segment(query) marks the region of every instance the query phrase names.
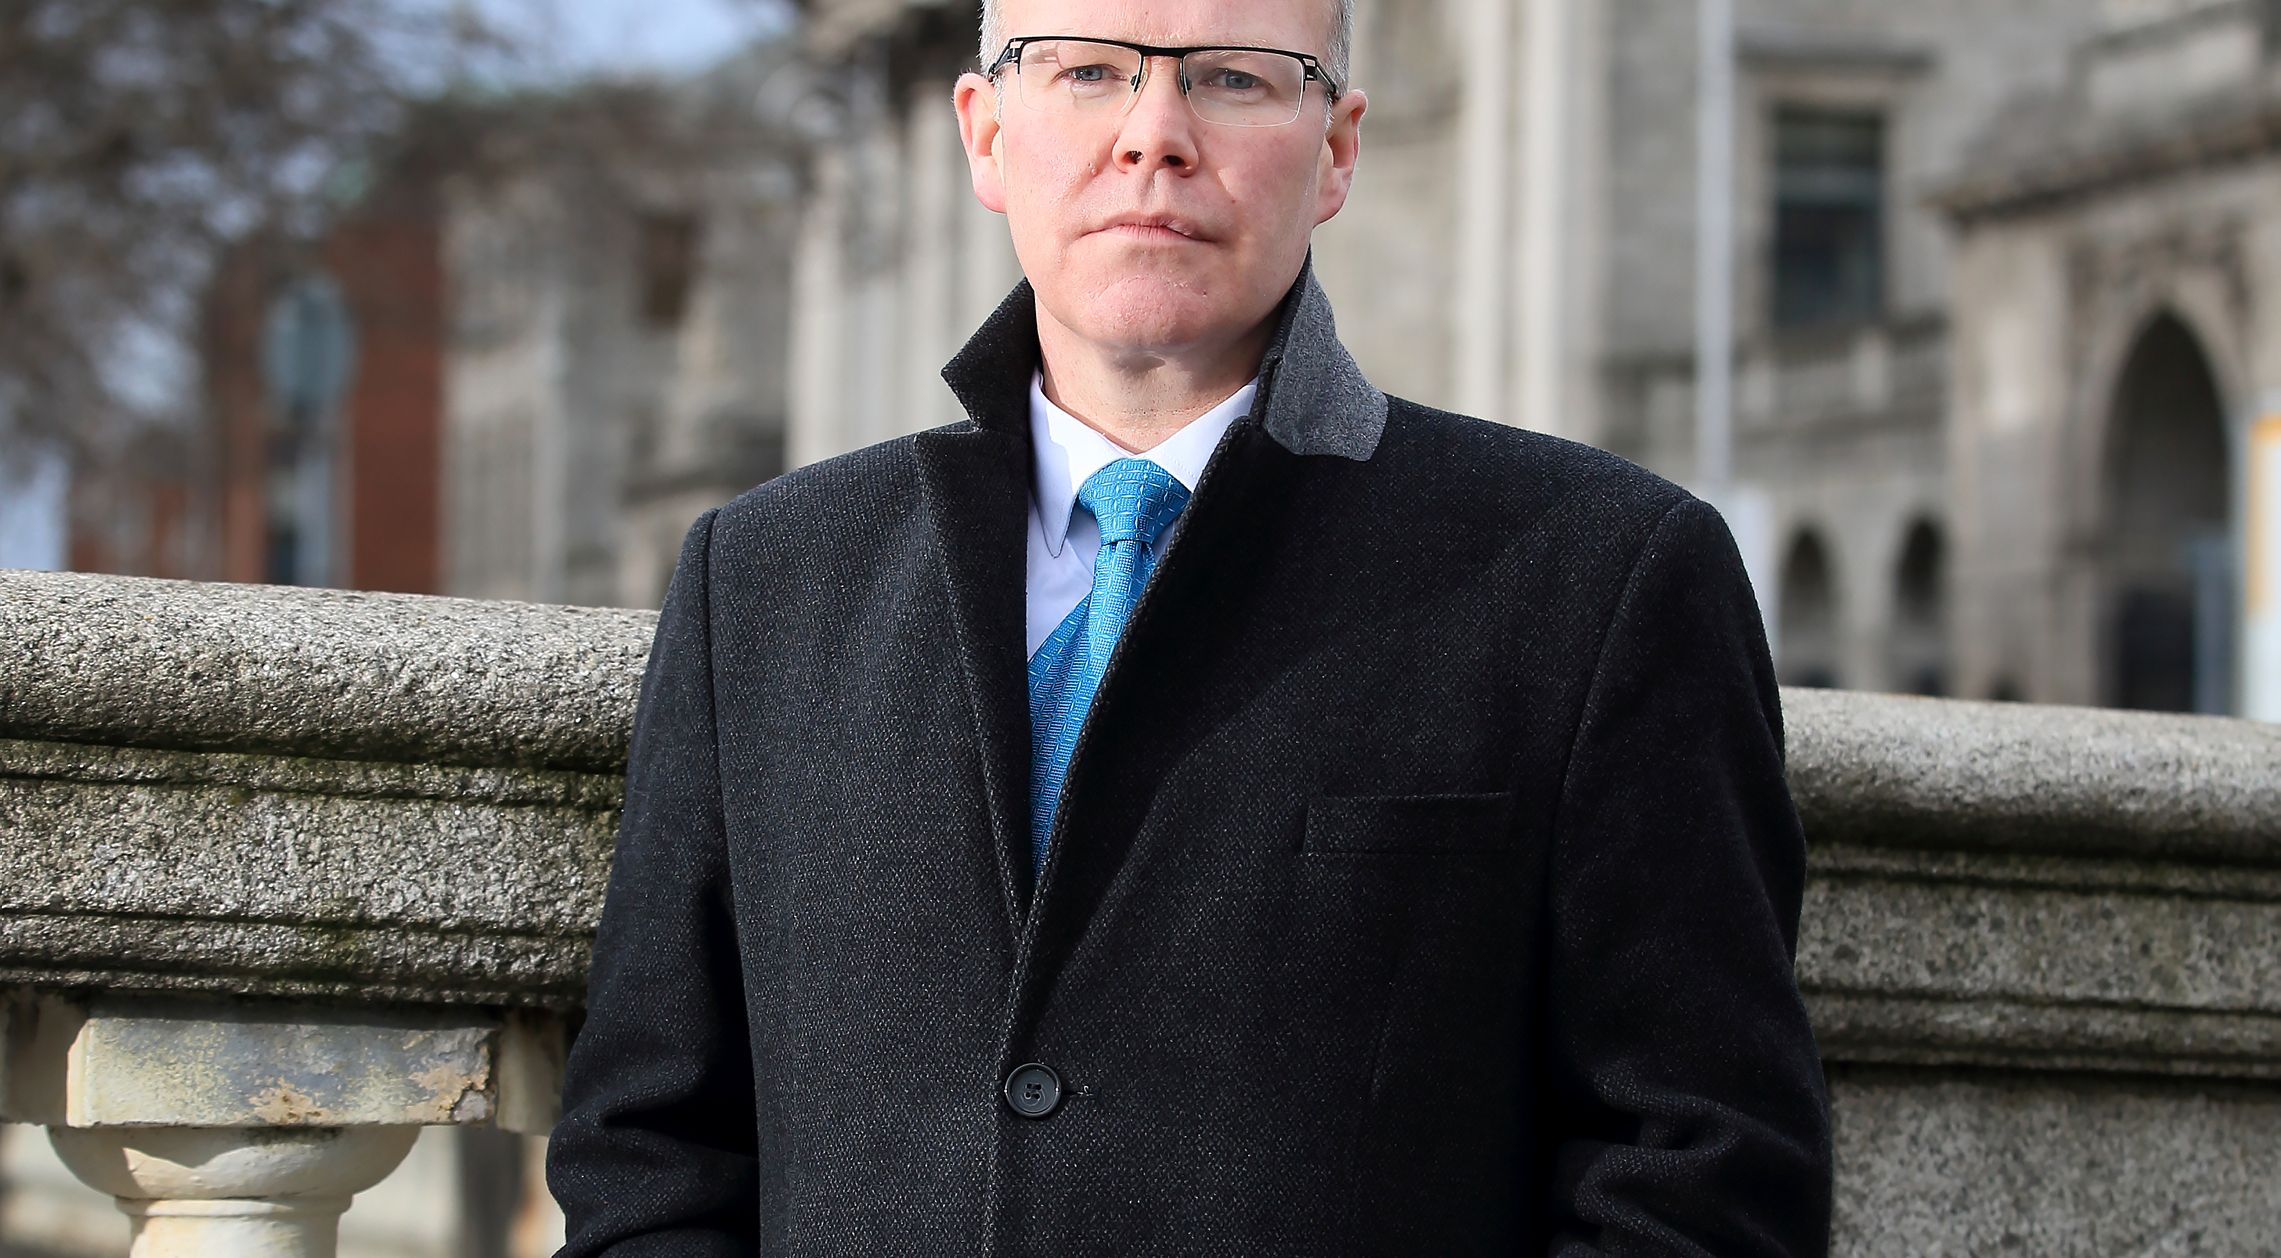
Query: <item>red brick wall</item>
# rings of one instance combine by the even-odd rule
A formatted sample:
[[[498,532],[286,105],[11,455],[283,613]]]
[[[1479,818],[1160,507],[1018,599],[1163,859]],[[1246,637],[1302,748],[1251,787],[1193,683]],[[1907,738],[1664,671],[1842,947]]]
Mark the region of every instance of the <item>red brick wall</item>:
[[[234,253],[221,267],[207,300],[202,349],[215,482],[209,487],[219,538],[219,580],[260,583],[266,577],[265,510],[267,406],[260,362],[261,337],[271,288],[273,263],[250,249]]]
[[[345,443],[341,489],[350,496],[337,583],[352,588],[433,593],[441,588],[440,511],[444,313],[440,218],[425,188],[398,189],[340,222],[315,253],[342,290],[358,337],[356,370],[342,407]],[[198,335],[206,391],[205,416],[189,458],[138,459],[123,466],[85,469],[75,478],[69,561],[76,570],[249,582],[268,579],[269,408],[260,360],[269,305],[292,267],[286,254],[248,247],[224,259],[208,292]]]
[[[344,292],[359,336],[356,369],[345,408],[350,505],[346,583],[354,588],[429,593],[441,590],[441,487],[445,281],[442,260],[440,218],[429,196],[405,196],[339,225],[322,250],[323,261]]]

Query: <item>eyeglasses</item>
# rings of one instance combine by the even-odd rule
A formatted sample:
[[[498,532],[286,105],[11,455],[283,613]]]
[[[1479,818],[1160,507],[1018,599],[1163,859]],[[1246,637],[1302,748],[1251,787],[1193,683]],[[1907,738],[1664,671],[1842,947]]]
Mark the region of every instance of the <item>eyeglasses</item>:
[[[1179,61],[1179,87],[1193,114],[1200,120],[1230,126],[1269,127],[1289,124],[1299,118],[1308,81],[1322,82],[1329,100],[1336,101],[1341,91],[1313,55],[1282,50],[1239,46],[1158,47],[1112,40],[1060,37],[1019,37],[1012,39],[985,72],[994,79],[1011,64],[1016,96],[1028,109],[1055,115],[1116,114],[1128,109],[1146,81],[1150,58],[1171,57]]]

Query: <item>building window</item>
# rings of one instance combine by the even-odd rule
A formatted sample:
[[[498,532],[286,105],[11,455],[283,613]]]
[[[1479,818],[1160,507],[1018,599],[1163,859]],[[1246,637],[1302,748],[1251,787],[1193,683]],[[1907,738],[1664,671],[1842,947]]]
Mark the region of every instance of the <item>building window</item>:
[[[639,267],[642,314],[649,327],[664,330],[678,327],[684,315],[695,279],[699,238],[699,222],[692,214],[645,214],[639,222]]]
[[[1774,180],[1773,321],[1778,328],[1878,319],[1884,311],[1885,120],[1876,113],[1781,108],[1774,117]]]

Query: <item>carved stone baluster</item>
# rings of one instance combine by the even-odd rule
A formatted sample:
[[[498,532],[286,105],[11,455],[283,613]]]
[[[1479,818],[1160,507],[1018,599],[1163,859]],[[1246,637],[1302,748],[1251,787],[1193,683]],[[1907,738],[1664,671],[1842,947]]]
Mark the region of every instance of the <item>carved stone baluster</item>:
[[[63,1163],[86,1184],[114,1196],[132,1224],[131,1258],[203,1258],[217,1254],[245,1258],[331,1258],[336,1253],[339,1220],[354,1194],[383,1180],[407,1155],[420,1128],[405,1125],[326,1128],[50,1128],[50,1137]]]
[[[488,1012],[98,994],[82,1000],[44,994],[14,1003],[1,1117],[45,1125],[62,1162],[85,1183],[113,1196],[132,1223],[134,1258],[328,1258],[336,1252],[339,1219],[355,1194],[381,1181],[403,1160],[423,1124],[494,1124],[539,1131],[552,1121],[562,1050],[560,1023],[542,1016]]]

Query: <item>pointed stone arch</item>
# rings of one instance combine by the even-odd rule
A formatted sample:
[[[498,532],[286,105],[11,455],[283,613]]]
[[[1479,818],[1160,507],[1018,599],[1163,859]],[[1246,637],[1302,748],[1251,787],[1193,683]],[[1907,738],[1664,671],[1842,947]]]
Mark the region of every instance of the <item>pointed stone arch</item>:
[[[1842,686],[1840,601],[1833,554],[1819,529],[1809,526],[1798,528],[1784,552],[1779,576],[1778,635],[1781,658],[1776,672],[1784,684],[1814,687]]]
[[[1886,664],[1889,688],[1902,692],[1935,696],[1948,694],[1950,667],[1948,632],[1948,558],[1946,537],[1938,523],[1928,516],[1918,516],[1906,530],[1892,569],[1892,607],[1886,643]]]
[[[2147,320],[2135,336],[2115,378],[2102,445],[2098,491],[2100,527],[2091,540],[2104,594],[2099,610],[2100,699],[2113,707],[2225,713],[2234,707],[2234,592],[2238,562],[2233,553],[2233,477],[2226,403],[2205,343],[2181,316],[2163,309]]]

